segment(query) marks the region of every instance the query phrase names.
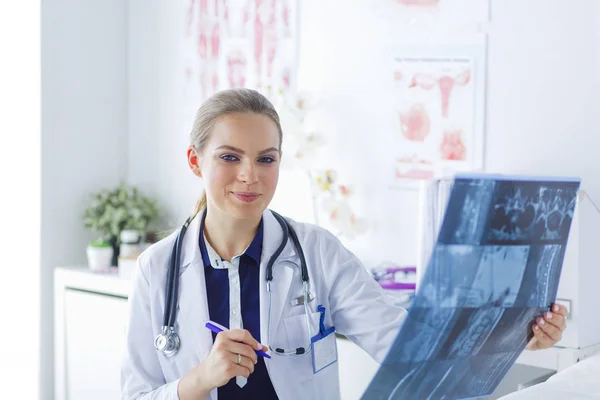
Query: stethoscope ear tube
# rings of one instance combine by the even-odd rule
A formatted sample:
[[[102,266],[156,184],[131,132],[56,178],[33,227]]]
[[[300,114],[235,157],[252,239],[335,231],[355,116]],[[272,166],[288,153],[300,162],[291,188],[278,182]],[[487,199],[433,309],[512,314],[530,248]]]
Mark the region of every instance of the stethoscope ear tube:
[[[174,327],[175,322],[176,318],[177,306],[177,297],[179,292],[178,288],[179,284],[179,277],[181,254],[181,250],[184,236],[188,226],[191,220],[188,218],[182,227],[179,235],[178,235],[175,248],[176,248],[175,258],[174,269],[171,282],[173,287],[170,298],[170,305],[168,327]]]
[[[271,210],[272,213],[280,224],[284,234],[284,239],[272,258],[270,259],[266,269],[266,279],[269,283],[273,279],[272,270],[272,266],[283,250],[287,243],[288,238],[291,237],[292,241],[301,261],[301,274],[303,282],[308,282],[309,278],[305,256],[296,233],[294,229],[292,229],[281,215]]]
[[[162,331],[155,339],[154,344],[156,349],[160,351],[167,357],[173,356],[178,351],[180,344],[180,339],[174,329],[174,326],[176,318],[180,263],[181,249],[183,240],[182,239],[188,226],[192,218],[188,218],[182,227],[176,238],[175,244],[171,253],[170,266],[167,276],[167,285],[165,295],[165,302]]]
[[[266,271],[266,280],[270,287],[270,283],[273,279],[273,266],[276,260],[282,252],[286,245],[289,234],[289,227],[287,223],[283,217],[279,214],[271,210],[272,213],[282,228],[284,237],[280,244],[278,248],[270,259],[267,264]]]
[[[304,253],[296,233],[295,230],[290,228],[289,231],[290,236],[298,253],[301,263],[301,272],[303,284],[304,283],[308,282],[309,278],[308,273],[307,266]]]
[[[172,249],[171,253],[170,262],[170,268],[168,269],[166,287],[164,306],[163,324],[163,330],[170,326],[170,315],[173,287],[172,283],[174,278],[173,276],[177,261],[176,254],[177,244],[181,235],[181,230],[176,239],[175,244]]]

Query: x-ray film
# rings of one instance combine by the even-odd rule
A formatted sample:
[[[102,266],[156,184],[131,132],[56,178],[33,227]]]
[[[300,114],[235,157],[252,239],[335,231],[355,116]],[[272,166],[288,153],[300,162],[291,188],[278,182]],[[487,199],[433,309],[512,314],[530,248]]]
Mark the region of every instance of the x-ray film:
[[[456,175],[440,230],[419,289],[409,309],[408,315],[384,361],[363,396],[363,400],[395,399],[426,400],[446,400],[479,398],[491,395],[532,337],[532,326],[536,318],[548,310],[555,300],[566,246],[580,185],[578,179],[495,176],[488,175]]]

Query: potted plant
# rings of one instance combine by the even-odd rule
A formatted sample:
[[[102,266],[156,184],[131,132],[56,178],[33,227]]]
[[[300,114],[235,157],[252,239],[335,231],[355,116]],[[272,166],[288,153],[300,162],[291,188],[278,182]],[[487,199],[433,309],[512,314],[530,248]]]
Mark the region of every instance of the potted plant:
[[[84,226],[100,234],[99,241],[109,243],[113,251],[112,260],[112,265],[117,266],[121,233],[123,230],[135,232],[126,232],[126,236],[133,236],[136,231],[139,237],[143,237],[150,224],[158,218],[158,209],[156,200],[148,198],[135,187],[122,183],[116,188],[111,190],[105,189],[91,195],[92,203],[85,209],[84,218]]]
[[[89,268],[94,272],[105,272],[109,271],[112,265],[114,250],[110,243],[101,239],[98,239],[89,243],[86,250]]]

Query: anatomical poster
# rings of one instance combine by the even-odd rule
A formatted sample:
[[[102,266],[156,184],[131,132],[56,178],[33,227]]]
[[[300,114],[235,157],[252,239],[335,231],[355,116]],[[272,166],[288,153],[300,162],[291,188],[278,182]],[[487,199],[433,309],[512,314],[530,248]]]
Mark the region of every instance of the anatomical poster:
[[[381,366],[363,396],[362,400],[465,399],[481,398],[492,394],[532,337],[532,325],[555,301],[566,248],[580,185],[579,179],[534,177],[520,177],[458,174],[454,181],[439,234],[417,293],[409,308],[407,317]]]
[[[482,126],[478,122],[483,119],[481,106],[478,102],[483,85],[483,79],[474,58],[466,56],[444,57],[418,57],[407,56],[395,58],[390,78],[390,85],[393,89],[394,96],[393,109],[393,130],[390,134],[390,155],[392,159],[391,186],[401,187],[419,180],[425,180],[448,175],[460,171],[470,171],[478,168],[481,161]]]
[[[231,88],[246,87],[256,89],[265,94],[284,91],[294,84],[298,34],[298,13],[296,0],[187,0],[185,7],[184,56],[184,82],[186,101],[199,104],[216,91]]]

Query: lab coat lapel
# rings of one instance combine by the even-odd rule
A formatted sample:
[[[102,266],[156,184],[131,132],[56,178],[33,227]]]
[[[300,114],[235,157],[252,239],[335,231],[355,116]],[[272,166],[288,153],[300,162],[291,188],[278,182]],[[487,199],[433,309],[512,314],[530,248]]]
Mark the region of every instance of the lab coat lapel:
[[[263,248],[261,257],[260,274],[260,302],[261,342],[264,344],[273,345],[275,341],[273,337],[269,337],[268,329],[269,317],[269,298],[267,290],[266,274],[266,270],[268,262],[279,246],[284,237],[283,232],[278,222],[270,211],[266,210],[263,215],[264,230],[263,237]],[[273,279],[271,283],[272,299],[271,312],[271,335],[275,334],[283,312],[294,273],[292,264],[281,261],[292,261],[296,254],[291,238],[273,266]]]
[[[194,338],[197,343],[183,343],[182,337],[182,351],[185,345],[187,355],[191,356],[194,361],[202,361],[208,356],[213,344],[212,333],[204,327],[205,322],[209,320],[209,312],[206,297],[206,284],[204,270],[204,265],[198,244],[201,215],[197,215],[191,223],[183,239],[181,257],[179,303],[177,321],[182,321],[182,329],[189,332],[190,338]]]

